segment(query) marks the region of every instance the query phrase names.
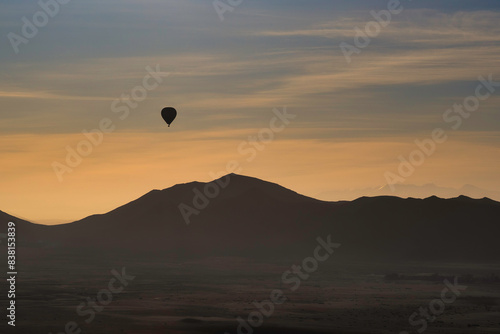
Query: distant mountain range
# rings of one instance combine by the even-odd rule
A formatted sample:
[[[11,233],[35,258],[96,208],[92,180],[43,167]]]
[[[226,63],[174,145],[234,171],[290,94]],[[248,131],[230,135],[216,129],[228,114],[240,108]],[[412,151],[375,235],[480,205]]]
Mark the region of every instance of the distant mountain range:
[[[472,185],[465,185],[458,189],[457,188],[441,187],[431,183],[420,186],[408,184],[398,184],[394,185],[394,191],[387,185],[377,188],[369,188],[349,190],[338,190],[319,193],[316,197],[325,200],[335,201],[338,200],[351,200],[365,196],[394,196],[404,198],[427,198],[431,196],[436,196],[442,198],[455,198],[463,195],[474,199],[489,198],[500,202],[500,191],[494,191],[482,189]]]
[[[28,254],[85,254],[92,257],[107,254],[165,257],[236,256],[251,258],[275,258],[308,256],[316,244],[316,238],[331,235],[332,241],[343,244],[338,251],[338,259],[378,261],[409,260],[456,261],[500,261],[500,244],[497,239],[500,232],[500,203],[489,199],[473,199],[463,196],[451,199],[441,199],[434,196],[424,199],[403,199],[395,197],[363,197],[353,201],[326,202],[304,196],[276,184],[245,176],[231,174],[208,183],[196,182],[181,184],[162,190],[154,190],[133,201],[105,214],[91,216],[69,224],[51,226],[37,225],[0,212],[0,224],[4,232],[8,221],[17,222],[18,246]],[[179,208],[181,204],[194,210],[188,226]],[[208,204],[199,199],[194,205],[195,195],[208,189]],[[223,183],[229,184],[221,189]]]

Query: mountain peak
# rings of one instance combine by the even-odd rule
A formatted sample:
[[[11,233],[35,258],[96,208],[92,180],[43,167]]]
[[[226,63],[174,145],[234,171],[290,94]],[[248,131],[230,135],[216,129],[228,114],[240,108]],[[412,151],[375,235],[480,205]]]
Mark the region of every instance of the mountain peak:
[[[234,173],[230,173],[216,179],[206,182],[201,182],[197,181],[177,184],[171,187],[159,191],[154,189],[141,197],[140,200],[155,198],[156,201],[175,203],[177,205],[180,203],[192,203],[197,194],[204,194],[213,203],[226,200],[230,198],[247,197],[248,199],[257,197],[264,198],[272,198],[284,202],[309,201],[321,201],[300,194],[275,183],[266,181],[258,178]],[[214,193],[218,195],[209,195]]]
[[[234,180],[246,181],[251,182],[251,181],[255,182],[259,182],[270,183],[272,182],[265,181],[258,178],[244,175],[240,174],[232,173],[230,173],[223,176],[218,179],[217,179],[213,181],[219,180],[223,180],[227,178]]]

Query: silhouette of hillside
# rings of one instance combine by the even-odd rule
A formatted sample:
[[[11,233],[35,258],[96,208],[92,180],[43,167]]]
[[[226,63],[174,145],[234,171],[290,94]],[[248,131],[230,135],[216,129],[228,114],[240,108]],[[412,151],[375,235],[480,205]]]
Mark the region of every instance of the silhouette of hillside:
[[[154,190],[133,201],[105,214],[91,216],[73,223],[54,226],[42,226],[19,220],[4,213],[0,215],[2,225],[9,220],[18,221],[25,246],[33,248],[42,247],[58,252],[84,252],[91,254],[111,253],[173,257],[192,256],[290,257],[310,254],[316,243],[316,238],[332,235],[332,240],[342,244],[338,258],[377,261],[408,260],[431,260],[496,261],[500,259],[500,243],[496,242],[500,229],[500,203],[487,199],[472,199],[463,196],[452,199],[429,198],[423,199],[403,199],[395,197],[363,197],[351,202],[325,202],[304,196],[276,184],[245,176],[231,174],[208,183],[195,182],[177,185],[164,190]],[[197,214],[190,217],[191,223],[187,225],[178,207],[182,203],[193,207],[194,189],[200,190],[227,181],[229,177],[229,184]]]

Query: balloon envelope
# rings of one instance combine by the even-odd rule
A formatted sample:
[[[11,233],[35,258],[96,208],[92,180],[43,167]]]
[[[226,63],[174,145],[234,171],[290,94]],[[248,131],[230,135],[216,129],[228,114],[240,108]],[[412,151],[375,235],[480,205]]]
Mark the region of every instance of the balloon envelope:
[[[161,111],[161,115],[162,117],[168,125],[170,128],[170,124],[173,122],[177,115],[177,111],[174,108],[170,107],[166,107]]]

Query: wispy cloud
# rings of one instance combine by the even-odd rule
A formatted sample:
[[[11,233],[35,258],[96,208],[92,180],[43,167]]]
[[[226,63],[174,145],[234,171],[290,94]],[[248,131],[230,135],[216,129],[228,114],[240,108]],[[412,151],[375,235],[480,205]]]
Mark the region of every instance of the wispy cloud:
[[[500,38],[499,34],[500,28],[497,23],[500,19],[500,13],[493,11],[484,11],[444,13],[434,10],[428,9],[424,10],[407,10],[398,17],[394,17],[390,23],[377,38],[381,40],[390,40],[394,42],[415,43],[419,43],[418,47],[425,47],[428,42],[432,46],[447,46],[465,42],[498,42]],[[297,36],[320,37],[335,39],[350,37],[354,37],[356,33],[354,28],[358,27],[363,29],[367,22],[375,18],[366,15],[353,18],[339,18],[334,20],[316,24],[311,27],[298,30],[267,30],[251,33],[260,36]]]

